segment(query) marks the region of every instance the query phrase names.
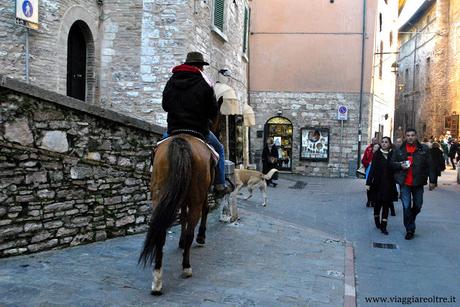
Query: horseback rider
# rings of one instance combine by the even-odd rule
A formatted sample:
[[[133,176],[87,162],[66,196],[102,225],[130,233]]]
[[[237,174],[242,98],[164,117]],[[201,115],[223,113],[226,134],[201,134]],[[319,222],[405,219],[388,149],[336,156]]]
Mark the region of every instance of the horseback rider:
[[[167,118],[168,127],[165,136],[184,131],[203,137],[219,154],[219,158],[214,185],[216,198],[221,198],[226,194],[231,192],[231,188],[226,185],[224,166],[225,168],[224,148],[217,138],[209,129],[213,119],[217,116],[219,109],[211,82],[209,80],[203,72],[204,66],[210,64],[205,62],[202,54],[198,52],[188,52],[185,63],[173,68],[172,72],[173,74],[167,83],[163,91],[162,108],[168,113]]]

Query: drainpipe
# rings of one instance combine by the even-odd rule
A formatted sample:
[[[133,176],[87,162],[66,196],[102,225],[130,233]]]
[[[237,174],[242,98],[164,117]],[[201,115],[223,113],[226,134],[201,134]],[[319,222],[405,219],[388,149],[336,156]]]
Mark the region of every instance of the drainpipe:
[[[366,25],[366,16],[367,4],[366,0],[363,0],[363,18],[362,35],[362,39],[361,62],[361,71],[360,88],[359,111],[358,134],[358,142],[357,165],[357,169],[361,168],[360,167],[361,161],[361,153],[362,131],[362,110],[363,98],[364,76],[364,70],[365,48]]]

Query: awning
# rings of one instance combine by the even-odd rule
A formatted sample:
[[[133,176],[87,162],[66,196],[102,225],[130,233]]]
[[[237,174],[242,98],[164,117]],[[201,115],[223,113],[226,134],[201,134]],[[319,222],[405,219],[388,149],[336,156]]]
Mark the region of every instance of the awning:
[[[248,127],[253,126],[256,124],[255,119],[255,114],[252,108],[252,107],[247,104],[244,104],[243,111],[244,126]]]
[[[222,115],[241,115],[241,107],[235,92],[234,89],[227,85],[219,82],[215,84],[214,89],[217,100],[221,98],[223,99],[223,103],[221,106],[220,111]]]

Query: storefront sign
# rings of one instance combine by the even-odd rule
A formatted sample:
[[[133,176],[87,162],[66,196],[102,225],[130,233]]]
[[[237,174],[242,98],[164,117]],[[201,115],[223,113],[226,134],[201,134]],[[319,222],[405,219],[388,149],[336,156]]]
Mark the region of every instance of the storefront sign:
[[[329,161],[329,129],[327,128],[311,127],[301,128],[301,147],[300,160],[321,161]]]
[[[31,29],[38,29],[39,4],[37,0],[16,0],[16,23]]]

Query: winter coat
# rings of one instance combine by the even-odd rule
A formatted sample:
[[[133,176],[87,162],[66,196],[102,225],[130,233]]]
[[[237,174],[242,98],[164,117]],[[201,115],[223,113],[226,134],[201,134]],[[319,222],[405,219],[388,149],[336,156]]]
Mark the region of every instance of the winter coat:
[[[369,197],[371,201],[378,202],[390,202],[397,201],[398,195],[396,188],[396,182],[395,182],[393,169],[391,165],[391,157],[394,151],[390,151],[386,159],[383,154],[380,150],[373,154],[373,158],[370,169],[369,175],[366,181],[366,185],[370,186],[370,190]]]
[[[412,169],[413,181],[412,185],[413,187],[426,185],[428,176],[430,183],[437,183],[437,178],[435,165],[432,161],[428,146],[424,145],[417,141],[415,151],[412,155],[413,160],[411,165]],[[395,172],[395,178],[396,182],[403,186],[407,175],[407,170],[402,169],[401,162],[408,160],[408,154],[406,148],[406,142],[404,142],[399,149],[394,152],[392,156],[392,167]]]
[[[207,82],[203,77],[201,72],[195,67],[187,65],[181,65],[173,68],[173,74],[165,86],[163,93],[162,107],[167,113],[168,132],[170,135],[172,131],[180,129],[189,129],[197,131],[205,136],[209,131],[211,120],[215,118],[218,112],[218,106],[213,88]]]
[[[262,154],[262,160],[263,168],[262,172],[265,174],[269,172],[272,168],[276,168],[277,166],[277,161],[273,162],[271,161],[272,159],[271,158],[279,159],[278,149],[276,145],[272,145],[271,150],[267,144],[265,144]]]
[[[431,158],[435,166],[437,176],[441,176],[441,172],[445,170],[445,162],[442,150],[439,148],[434,147],[430,149]]]
[[[364,167],[367,169],[367,168],[371,162],[373,158],[373,144],[371,144],[367,146],[365,150],[361,161]]]
[[[460,148],[459,144],[455,142],[456,143],[452,143],[449,151],[449,157],[451,158],[455,158],[455,157],[458,153],[460,156]]]

